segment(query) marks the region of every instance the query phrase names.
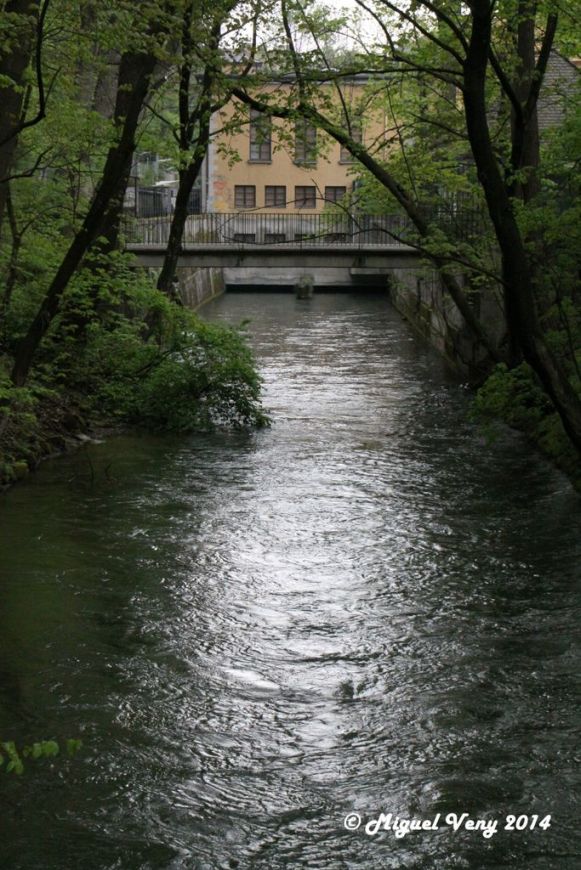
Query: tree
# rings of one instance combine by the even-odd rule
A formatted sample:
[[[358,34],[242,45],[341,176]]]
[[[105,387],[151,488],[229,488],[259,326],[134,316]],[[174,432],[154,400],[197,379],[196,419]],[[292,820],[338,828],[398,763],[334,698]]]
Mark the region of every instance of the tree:
[[[38,348],[59,310],[64,293],[87,253],[102,232],[110,234],[109,243],[114,243],[126,187],[136,146],[136,132],[143,107],[150,89],[152,76],[158,62],[159,51],[168,37],[167,16],[173,11],[169,5],[150,4],[148,9],[140,8],[134,17],[140,21],[131,34],[129,44],[120,59],[114,121],[114,138],[105,161],[100,180],[93,195],[89,208],[44,296],[35,316],[17,347],[11,377],[15,386],[23,386]]]
[[[119,129],[119,139],[111,146],[103,171],[101,181],[96,190],[89,209],[44,297],[40,306],[26,333],[17,347],[12,372],[12,380],[16,386],[24,386],[36,351],[58,312],[63,295],[71,280],[98,234],[107,213],[111,206],[118,208],[114,200],[125,188],[135,147],[135,134],[141,110],[147,94],[156,59],[152,53],[126,52],[123,57],[120,66],[116,118],[123,119]]]
[[[249,71],[253,59],[258,21],[262,12],[262,3],[245,4],[237,0],[221,0],[217,2],[193,2],[189,1],[183,9],[180,51],[177,68],[178,76],[178,116],[176,125],[162,118],[170,128],[177,147],[178,187],[164,260],[157,284],[158,289],[171,296],[188,210],[189,199],[206,155],[211,136],[212,117],[232,96],[228,69],[224,70],[225,56],[236,57],[249,46],[245,30],[250,26],[252,34],[248,57],[244,64],[244,74]],[[226,36],[227,46],[223,45]]]
[[[533,73],[534,53],[534,29],[537,4],[521,2],[518,9],[517,40],[520,64],[517,73],[520,87],[514,90],[498,60],[493,45],[493,6],[486,0],[474,0],[470,5],[472,24],[463,67],[463,95],[467,128],[471,149],[501,252],[506,319],[514,342],[545,388],[561,418],[564,427],[577,449],[581,454],[581,401],[560,361],[551,350],[541,327],[534,289],[536,280],[536,265],[527,248],[527,239],[519,224],[516,209],[511,196],[519,193],[524,202],[530,201],[538,192],[538,173],[539,161],[537,103],[558,19],[552,12],[547,17],[542,48]],[[509,171],[503,173],[493,146],[488,124],[486,76],[489,58],[504,90],[510,99],[513,110],[512,150]],[[524,172],[524,180],[519,186],[515,179]]]

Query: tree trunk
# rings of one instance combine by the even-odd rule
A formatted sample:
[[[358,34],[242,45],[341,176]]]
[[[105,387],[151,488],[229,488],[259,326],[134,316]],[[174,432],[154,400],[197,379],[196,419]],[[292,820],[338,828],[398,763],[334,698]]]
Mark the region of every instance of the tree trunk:
[[[77,310],[70,311],[64,308],[59,328],[74,336],[77,341],[83,342],[86,328],[94,316],[105,311],[110,305],[98,301],[100,288],[98,273],[104,257],[117,249],[118,245],[124,201],[132,165],[133,152],[130,159],[126,161],[102,218],[100,227],[96,235],[97,240],[92,243],[83,261],[82,268],[89,273],[94,272],[94,283],[87,288],[87,295],[90,305],[81,311]],[[121,129],[125,118],[131,109],[130,96],[135,90],[140,74],[138,67],[135,62],[133,53],[122,57],[119,65],[114,117],[116,129]]]
[[[200,95],[193,112],[190,107],[192,74],[192,54],[194,47],[192,24],[196,3],[189,2],[183,12],[181,41],[182,61],[180,68],[179,101],[179,147],[182,160],[194,150],[186,166],[179,169],[179,183],[174,212],[172,218],[168,243],[161,272],[156,287],[175,301],[180,302],[173,290],[177,265],[181,251],[190,195],[208,150],[212,113],[218,107],[212,105],[212,95],[216,74],[213,64],[206,59]],[[211,25],[208,46],[212,56],[218,49],[220,38],[221,24],[219,19]]]
[[[25,93],[25,74],[29,66],[37,35],[40,1],[36,0],[8,0],[1,12],[11,15],[17,23],[11,28],[5,48],[0,49],[0,83],[5,77],[13,83],[0,85],[0,233],[5,212],[8,192],[8,178],[14,159],[22,117],[22,111]]]
[[[179,172],[179,183],[174,212],[172,218],[167,248],[161,272],[158,279],[157,288],[168,296],[172,297],[172,288],[180,253],[182,249],[182,242],[188,211],[188,204],[190,195],[198,175],[206,152],[209,139],[209,122],[201,133],[196,158],[188,165],[186,169]]]
[[[516,29],[514,40],[518,64],[512,87],[518,107],[512,104],[511,119],[512,148],[511,155],[512,169],[516,176],[510,183],[510,193],[526,202],[532,200],[540,191],[540,181],[538,170],[540,163],[540,142],[538,118],[538,99],[549,59],[557,27],[558,17],[555,12],[549,13],[546,20],[544,34],[538,58],[536,57],[537,15],[538,0],[519,0]],[[523,170],[525,171],[524,179],[515,174]]]
[[[20,251],[22,244],[22,234],[19,230],[17,225],[10,193],[10,187],[7,183],[8,192],[6,202],[6,206],[12,237],[12,241],[9,260],[6,275],[4,291],[0,303],[0,346],[4,346],[5,342],[6,316],[10,307],[12,296],[16,283],[18,272],[18,264]]]
[[[149,84],[156,62],[150,55],[136,55],[128,52],[122,56],[119,67],[117,91],[114,113],[115,127],[124,131],[123,136],[128,132],[130,137],[127,148],[122,156],[116,177],[112,182],[110,196],[102,217],[98,235],[100,240],[97,249],[98,254],[109,253],[117,248],[124,202],[131,171],[135,149],[135,134],[139,117],[149,89]],[[126,131],[128,121],[132,129]],[[105,166],[103,178],[107,170]]]
[[[64,292],[91,245],[103,229],[104,220],[108,213],[113,214],[120,208],[119,201],[120,191],[128,176],[135,147],[135,135],[141,111],[148,92],[150,81],[156,62],[152,54],[127,52],[123,57],[120,70],[119,81],[125,86],[118,90],[116,116],[123,119],[117,142],[110,149],[106,160],[101,179],[81,228],[73,240],[27,333],[18,345],[12,375],[14,385],[22,386],[25,382],[36,351],[59,310]]]

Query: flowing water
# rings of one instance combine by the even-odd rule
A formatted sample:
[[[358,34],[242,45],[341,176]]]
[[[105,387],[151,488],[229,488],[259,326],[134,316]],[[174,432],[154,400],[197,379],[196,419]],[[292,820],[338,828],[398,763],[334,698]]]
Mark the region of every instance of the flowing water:
[[[4,870],[213,870],[217,868],[503,868],[537,870],[581,867],[578,676],[580,502],[568,482],[508,431],[491,446],[465,417],[470,397],[381,297],[323,295],[302,302],[287,294],[229,294],[204,310],[204,316],[238,323],[247,316],[275,426],[261,433],[179,437],[123,436],[44,465],[37,475],[0,497],[0,732],[2,739],[83,738],[84,750],[73,759],[28,763],[21,778],[0,773],[0,867]],[[452,813],[499,825],[493,836],[452,826]],[[395,836],[395,817],[421,820],[435,828]],[[525,830],[504,830],[507,814],[526,817]],[[391,830],[367,828],[380,813],[391,814]],[[343,820],[355,812],[362,818],[359,830],[346,830]]]

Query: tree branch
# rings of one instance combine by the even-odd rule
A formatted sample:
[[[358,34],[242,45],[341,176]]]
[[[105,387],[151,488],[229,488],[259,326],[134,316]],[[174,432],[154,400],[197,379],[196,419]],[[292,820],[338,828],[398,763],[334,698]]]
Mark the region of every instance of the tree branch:
[[[427,28],[420,24],[417,18],[409,12],[404,11],[401,6],[386,0],[381,0],[381,3],[409,24],[426,38],[445,52],[449,54],[462,66],[464,62],[464,58],[450,45],[442,40]],[[443,21],[451,30],[465,50],[467,49],[467,42],[462,32],[451,20],[448,16],[427,0],[422,0],[422,5],[427,8],[435,14],[439,20]],[[362,0],[355,0],[360,6]]]

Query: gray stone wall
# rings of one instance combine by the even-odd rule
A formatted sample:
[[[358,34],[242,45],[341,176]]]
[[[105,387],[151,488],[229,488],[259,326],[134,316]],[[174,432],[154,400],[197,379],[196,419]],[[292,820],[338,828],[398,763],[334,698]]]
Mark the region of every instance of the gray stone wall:
[[[185,306],[193,310],[197,309],[210,300],[222,294],[225,289],[223,269],[219,268],[203,268],[195,269],[182,267],[177,269],[177,275],[180,295]]]
[[[413,269],[395,269],[390,272],[389,286],[390,298],[395,308],[404,316],[417,332],[445,357],[458,372],[472,379],[478,379],[487,357],[481,346],[475,342],[455,304],[443,288],[440,277],[434,269],[425,268],[421,270]],[[501,305],[498,296],[490,292],[471,298],[477,313],[493,338],[500,344],[504,329]]]

